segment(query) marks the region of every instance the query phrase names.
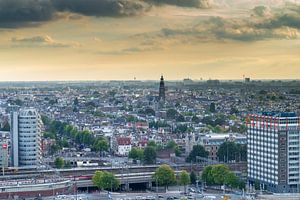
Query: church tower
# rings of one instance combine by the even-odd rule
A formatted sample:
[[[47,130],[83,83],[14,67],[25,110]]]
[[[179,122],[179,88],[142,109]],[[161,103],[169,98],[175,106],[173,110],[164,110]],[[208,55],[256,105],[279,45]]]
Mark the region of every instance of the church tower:
[[[158,100],[161,101],[165,101],[165,91],[164,78],[165,77],[161,76],[159,90],[159,96]]]

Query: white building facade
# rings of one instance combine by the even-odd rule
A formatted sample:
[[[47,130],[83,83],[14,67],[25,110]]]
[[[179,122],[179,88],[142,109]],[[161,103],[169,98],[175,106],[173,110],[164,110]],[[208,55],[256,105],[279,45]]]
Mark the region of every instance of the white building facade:
[[[39,114],[35,109],[31,108],[25,108],[27,109],[22,109],[16,112],[12,112],[11,117],[11,139],[12,143],[11,156],[11,163],[13,167],[22,167],[37,166],[41,164],[42,154],[42,144],[41,140],[42,132],[41,127],[42,129],[42,123],[41,118]]]
[[[247,118],[247,136],[248,150],[247,154],[248,168],[248,179],[251,184],[259,183],[261,188],[274,192],[281,193],[300,192],[300,118],[294,113],[280,113],[270,112],[268,113],[264,113],[260,115],[249,115]]]

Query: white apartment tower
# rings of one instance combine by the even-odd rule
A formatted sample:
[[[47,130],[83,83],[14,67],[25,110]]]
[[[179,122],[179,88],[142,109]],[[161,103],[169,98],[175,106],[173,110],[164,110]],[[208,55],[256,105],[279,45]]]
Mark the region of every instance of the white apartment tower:
[[[247,143],[248,179],[251,185],[260,184],[260,187],[267,190],[278,193],[283,193],[300,192],[300,118],[294,113],[267,112],[257,115],[247,115]]]
[[[18,111],[12,112],[11,117],[11,140],[12,144],[11,153],[11,165],[14,167],[24,167],[37,166],[41,164],[42,152],[41,147],[41,127],[42,123],[41,118],[38,112],[33,108],[25,108]]]

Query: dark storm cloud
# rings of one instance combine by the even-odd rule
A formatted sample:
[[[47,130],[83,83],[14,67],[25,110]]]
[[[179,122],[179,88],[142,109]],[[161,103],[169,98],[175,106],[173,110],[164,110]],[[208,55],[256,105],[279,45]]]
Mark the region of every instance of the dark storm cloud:
[[[53,20],[57,16],[56,13],[66,11],[89,16],[109,16],[114,17],[138,15],[148,11],[152,6],[158,4],[162,5],[166,4],[178,6],[204,8],[210,7],[210,0],[0,0],[0,27],[5,28],[15,28],[25,26],[34,26],[46,21]]]
[[[53,18],[53,15],[55,10],[50,1],[46,0],[0,0],[0,27],[5,27],[10,28],[29,25],[35,25],[40,22],[49,20]]]
[[[33,26],[38,25],[42,22],[51,20],[55,17],[55,13],[61,11],[65,11],[77,13],[84,15],[91,16],[113,16],[111,17],[138,15],[143,13],[150,9],[153,2],[149,1],[137,0],[0,0],[0,27],[5,28],[15,28],[25,26]],[[172,4],[182,6],[198,6],[200,5],[198,0],[163,0],[163,4]]]
[[[135,15],[140,14],[144,12],[148,9],[149,9],[149,5],[141,1],[135,0],[52,0],[54,7],[59,11],[68,11],[90,16],[112,16]]]

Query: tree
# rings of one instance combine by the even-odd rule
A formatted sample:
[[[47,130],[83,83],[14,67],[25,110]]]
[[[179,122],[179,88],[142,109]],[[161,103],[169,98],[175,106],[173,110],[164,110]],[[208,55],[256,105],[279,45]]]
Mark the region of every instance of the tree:
[[[96,140],[93,145],[93,150],[96,151],[100,152],[107,151],[109,147],[109,145],[106,139],[104,138],[100,138]]]
[[[44,138],[55,139],[55,134],[51,132],[44,132],[43,136]]]
[[[179,122],[184,122],[185,120],[184,116],[180,114],[176,117],[176,121]]]
[[[159,185],[163,186],[167,189],[169,185],[174,184],[176,181],[175,173],[174,170],[168,165],[164,164],[162,165],[156,169],[154,176],[155,180],[159,183]]]
[[[178,133],[184,133],[188,131],[188,129],[187,125],[184,124],[180,124],[176,127],[175,132]]]
[[[200,120],[195,114],[192,118],[192,122],[197,123],[197,125],[200,121]]]
[[[210,165],[205,167],[202,173],[202,179],[204,182],[205,180],[207,184],[211,185],[215,184],[220,185],[225,184],[233,188],[243,187],[244,184],[240,181],[238,179],[235,174],[231,171],[229,170],[228,166],[227,166],[223,164],[219,164],[217,165]]]
[[[177,110],[173,109],[168,109],[166,113],[166,117],[169,119],[175,119],[176,118],[178,114]]]
[[[186,160],[188,162],[192,162],[190,161],[196,162],[196,160],[197,156],[202,157],[203,157],[207,158],[209,153],[207,152],[203,146],[199,145],[194,145],[192,150]]]
[[[120,184],[120,181],[117,179],[116,178],[114,174],[110,172],[104,171],[96,171],[92,178],[92,181],[94,185],[100,189],[111,190],[113,190],[119,188]]]
[[[144,114],[151,116],[155,116],[155,112],[152,108],[148,107],[147,107],[144,112],[146,113]]]
[[[214,165],[211,172],[214,180],[214,184],[215,183],[220,185],[225,183],[225,178],[229,172],[229,170],[228,166],[227,166],[223,164],[217,164],[219,165]]]
[[[149,140],[147,144],[147,146],[157,147],[156,146],[156,145],[155,141],[151,140]]]
[[[139,148],[133,147],[129,152],[128,157],[135,160],[142,160],[143,158],[144,152],[143,150]]]
[[[225,142],[221,144],[218,150],[217,155],[220,161],[226,162],[235,161],[246,161],[247,159],[247,146],[245,145],[237,144],[234,142]]]
[[[210,105],[209,110],[210,112],[214,113],[216,110],[215,105],[216,104],[212,102]]]
[[[231,188],[235,188],[239,187],[239,182],[236,176],[233,172],[229,171],[231,172],[228,172],[225,176],[225,178],[224,183],[228,186],[233,187]]]
[[[156,162],[156,151],[155,147],[151,146],[147,146],[144,150],[144,163],[147,164],[155,164]]]
[[[166,146],[166,149],[170,149],[175,150],[175,149],[178,145],[177,144],[174,140],[172,140],[168,142]]]
[[[6,121],[2,128],[0,130],[3,131],[10,131],[10,126],[9,122]]]
[[[186,185],[190,184],[191,180],[190,182],[190,177],[187,171],[186,170],[182,170],[184,171],[181,171],[180,175],[178,176],[180,176],[180,180],[179,181],[181,185],[184,185],[184,190],[186,194]]]
[[[57,157],[55,160],[55,164],[56,168],[59,168],[60,169],[64,167],[64,159],[61,157]]]
[[[212,175],[212,170],[213,166],[211,165],[206,166],[204,169],[203,169],[201,177],[202,181],[206,182],[209,186],[210,185],[214,184],[214,179]]]
[[[197,176],[195,172],[193,170],[190,174],[190,181],[192,184],[196,184],[197,178]]]
[[[175,154],[177,157],[181,156],[181,151],[178,145],[177,147],[176,145],[175,150]]]

